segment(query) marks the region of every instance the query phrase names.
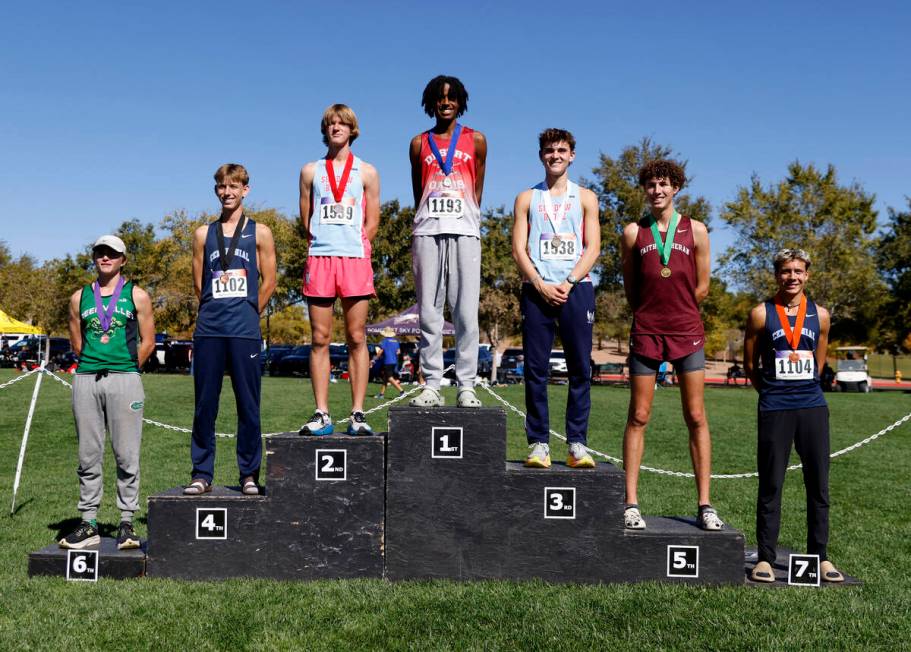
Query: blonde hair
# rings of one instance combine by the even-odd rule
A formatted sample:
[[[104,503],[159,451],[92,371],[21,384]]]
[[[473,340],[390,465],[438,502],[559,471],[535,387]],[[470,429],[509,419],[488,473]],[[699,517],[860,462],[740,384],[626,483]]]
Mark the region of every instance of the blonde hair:
[[[249,174],[243,165],[234,163],[227,163],[220,166],[213,175],[217,185],[227,181],[235,181],[240,183],[244,186],[249,186]]]
[[[337,117],[342,123],[350,127],[351,133],[349,140],[349,145],[355,141],[359,135],[359,130],[357,117],[352,109],[346,105],[337,103],[328,107],[324,112],[321,123],[321,132],[323,135],[323,143],[328,146],[327,130],[332,119]]]

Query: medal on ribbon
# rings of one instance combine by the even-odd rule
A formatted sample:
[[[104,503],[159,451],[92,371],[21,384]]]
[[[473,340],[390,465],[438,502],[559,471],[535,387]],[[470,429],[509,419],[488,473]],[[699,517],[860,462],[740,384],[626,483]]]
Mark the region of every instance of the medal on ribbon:
[[[354,156],[350,151],[344,166],[340,180],[337,183],[332,159],[327,156],[326,163],[327,174],[331,191],[336,203],[340,203],[342,201],[349,179],[353,164]]]
[[[776,299],[775,305],[777,314],[787,341],[792,351],[789,355],[790,362],[797,362],[800,358],[799,354],[796,352],[799,346],[801,334],[805,320],[807,308],[807,299],[805,295],[801,297],[795,322],[794,328],[792,329],[786,313],[786,306]]]
[[[446,160],[444,161],[433,135],[430,131],[427,132],[428,138],[428,143],[432,153],[445,177],[442,184],[446,187],[452,187],[452,181],[448,177],[451,173],[454,161],[454,156],[459,137],[461,133],[462,127],[460,124],[456,123],[450,143],[448,148]]]
[[[123,288],[125,283],[124,278],[120,276],[115,287],[114,291],[109,300],[107,308],[104,307],[99,284],[96,280],[92,285],[97,317],[101,326],[102,334],[99,339],[102,344],[106,344],[110,341],[110,337],[108,333],[113,323],[113,316]]]
[[[230,242],[230,247],[226,250],[223,229],[223,224],[219,219],[216,229],[216,238],[219,249],[219,261],[223,272],[227,272],[232,261],[246,221],[245,215],[242,214]]]
[[[674,237],[678,223],[679,215],[675,209],[673,214],[664,240],[662,241],[661,235],[657,225],[657,221],[654,216],[650,216],[650,228],[659,256],[661,262],[663,266],[660,272],[661,278],[668,278],[673,274],[668,264],[673,248]]]

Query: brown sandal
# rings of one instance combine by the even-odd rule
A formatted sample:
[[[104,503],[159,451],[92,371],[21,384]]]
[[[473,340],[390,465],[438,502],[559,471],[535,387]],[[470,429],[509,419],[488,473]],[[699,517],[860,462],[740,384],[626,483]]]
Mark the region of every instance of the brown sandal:
[[[826,560],[821,562],[820,569],[821,579],[826,582],[837,583],[844,582],[845,579],[842,573],[836,569],[830,561]]]
[[[242,482],[242,493],[245,495],[259,495],[259,490],[258,486],[256,482],[252,476],[245,477]]]
[[[183,493],[185,495],[201,495],[205,493],[211,492],[212,488],[209,482],[202,478],[194,478],[189,485],[184,488]]]

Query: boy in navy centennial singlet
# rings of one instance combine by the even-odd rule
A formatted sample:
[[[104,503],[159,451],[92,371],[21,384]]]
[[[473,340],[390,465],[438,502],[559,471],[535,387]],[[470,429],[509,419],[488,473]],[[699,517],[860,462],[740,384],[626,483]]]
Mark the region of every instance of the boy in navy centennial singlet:
[[[595,308],[593,283],[589,274],[600,253],[600,232],[598,202],[593,192],[569,181],[568,170],[575,156],[575,140],[570,132],[560,129],[547,129],[539,135],[539,157],[544,167],[545,179],[516,198],[512,236],[513,256],[525,281],[522,288],[521,303],[526,407],[526,432],[530,451],[525,463],[527,467],[550,468],[548,391],[549,361],[551,349],[558,328],[566,354],[569,387],[566,410],[567,464],[572,467],[593,468],[596,464],[586,448],[590,405],[590,361]]]
[[[200,302],[194,337],[193,352],[195,403],[191,448],[192,480],[183,492],[189,496],[210,492],[214,474],[215,444],[215,424],[225,369],[230,374],[237,410],[236,452],[242,492],[249,495],[259,494],[258,481],[262,451],[260,413],[261,367],[259,356],[261,351],[260,314],[272,296],[276,282],[276,263],[274,241],[270,228],[246,218],[243,209],[243,200],[249,192],[249,174],[240,164],[224,164],[215,173],[215,193],[222,206],[220,219],[195,229],[193,246],[193,266],[194,288]]]
[[[316,407],[314,414],[299,430],[300,435],[329,435],[334,429],[328,408],[328,391],[330,379],[329,345],[331,340],[333,309],[336,298],[340,299],[345,321],[352,403],[348,434],[369,435],[372,431],[365,418],[363,405],[368,383],[370,358],[366,338],[366,323],[370,298],[375,296],[371,258],[371,241],[375,237],[379,223],[380,181],[376,168],[352,154],[351,145],[360,133],[355,113],[345,104],[334,104],[326,109],[321,120],[321,131],[328,150],[324,158],[307,164],[301,169],[299,190],[301,222],[309,237],[309,250],[304,275],[302,293],[307,299],[312,335],[312,346],[309,360],[311,381]]]
[[[750,575],[754,581],[775,582],[773,570],[780,524],[782,490],[792,442],[801,458],[806,492],[807,553],[820,555],[820,580],[841,583],[845,578],[827,558],[829,497],[828,482],[830,441],[827,404],[820,385],[820,370],[825,365],[830,321],[829,311],[805,297],[805,286],[809,277],[810,257],[802,249],[783,249],[774,258],[775,278],[778,290],[774,297],[754,307],[749,315],[744,343],[744,368],[759,396],[757,462],[759,477],[756,520],[758,562]]]
[[[458,78],[441,75],[430,81],[424,89],[422,103],[425,113],[436,121],[433,128],[414,137],[410,145],[411,176],[415,207],[412,254],[421,332],[419,348],[422,372],[426,380],[425,388],[409,405],[420,407],[433,407],[445,404],[440,389],[443,373],[442,331],[444,322],[444,305],[448,300],[452,313],[456,339],[455,372],[458,387],[458,406],[478,408],[481,404],[474,391],[474,383],[477,373],[479,338],[478,318],[481,252],[480,231],[480,204],[486,168],[487,143],[483,134],[457,123],[457,118],[467,110],[468,94]]]
[[[62,548],[80,549],[101,544],[96,519],[103,492],[102,464],[106,429],[109,433],[117,467],[117,506],[121,511],[117,542],[118,549],[138,548],[141,544],[132,527],[133,514],[139,509],[140,457],[144,396],[140,370],[155,348],[155,327],[149,294],[122,276],[122,269],[126,262],[126,247],[119,237],[105,234],[95,242],[92,253],[97,272],[96,280],[75,292],[70,299],[68,328],[72,347],[79,359],[73,383],[72,402],[78,441],[80,497],[78,505],[82,520],[76,530],[58,542]]]
[[[679,382],[685,423],[689,432],[689,444],[697,488],[697,522],[705,530],[720,530],[725,526],[710,503],[711,441],[704,406],[704,332],[698,304],[708,295],[710,276],[710,257],[708,232],[704,224],[677,213],[673,198],[687,182],[683,168],[674,161],[656,159],[639,170],[639,183],[646,196],[649,214],[624,228],[621,241],[622,263],[625,294],[634,316],[631,332],[629,366],[631,394],[623,445],[626,491],[624,521],[626,529],[646,528],[638,506],[638,477],[644,449],[644,435],[650,416],[658,370],[664,360],[672,363]]]

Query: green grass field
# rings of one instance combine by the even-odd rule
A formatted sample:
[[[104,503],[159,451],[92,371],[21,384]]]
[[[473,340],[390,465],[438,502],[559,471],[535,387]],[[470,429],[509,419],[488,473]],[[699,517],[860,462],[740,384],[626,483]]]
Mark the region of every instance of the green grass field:
[[[911,639],[911,422],[831,463],[831,558],[842,570],[865,581],[863,587],[832,589],[704,588],[656,584],[604,586],[550,585],[538,581],[459,583],[445,581],[390,583],[374,580],[297,583],[254,580],[191,582],[147,579],[70,584],[60,578],[27,578],[27,554],[52,542],[62,524],[77,517],[76,444],[67,388],[45,377],[35,415],[15,516],[8,515],[16,461],[34,379],[0,390],[0,488],[0,649],[102,649],[221,650],[298,649],[827,649],[908,649]],[[746,389],[708,389],[707,406],[714,442],[714,473],[752,471],[755,452],[755,393]],[[830,394],[833,451],[853,443],[911,413],[911,397],[903,393]],[[142,455],[142,496],[187,482],[190,467],[188,434],[145,426]],[[690,471],[677,389],[661,389],[656,398],[643,463],[666,469]],[[265,378],[263,393],[264,432],[297,429],[314,407],[308,380]],[[187,428],[192,421],[193,383],[187,376],[146,375],[146,417]],[[590,442],[591,447],[619,457],[628,393],[624,388],[595,387]],[[693,480],[643,473],[640,500],[645,514],[690,514],[696,505]],[[752,542],[756,479],[714,480],[713,501],[723,518]],[[790,472],[785,488],[781,546],[804,549],[804,502],[800,472]],[[219,438],[216,483],[237,482],[232,440]],[[116,525],[114,466],[108,449],[101,523]],[[525,450],[521,420],[509,415],[509,457],[518,460]],[[234,432],[233,396],[226,380],[218,431]],[[332,385],[332,405],[335,416],[347,415],[348,386]],[[556,429],[561,432],[565,386],[550,389]],[[524,405],[521,386],[496,390],[517,406]],[[384,429],[385,409],[371,417],[375,428]],[[136,531],[145,536],[145,513],[140,512]],[[454,391],[445,390],[448,403],[454,402]],[[0,383],[15,375],[3,370]],[[486,406],[494,402],[480,390]]]

